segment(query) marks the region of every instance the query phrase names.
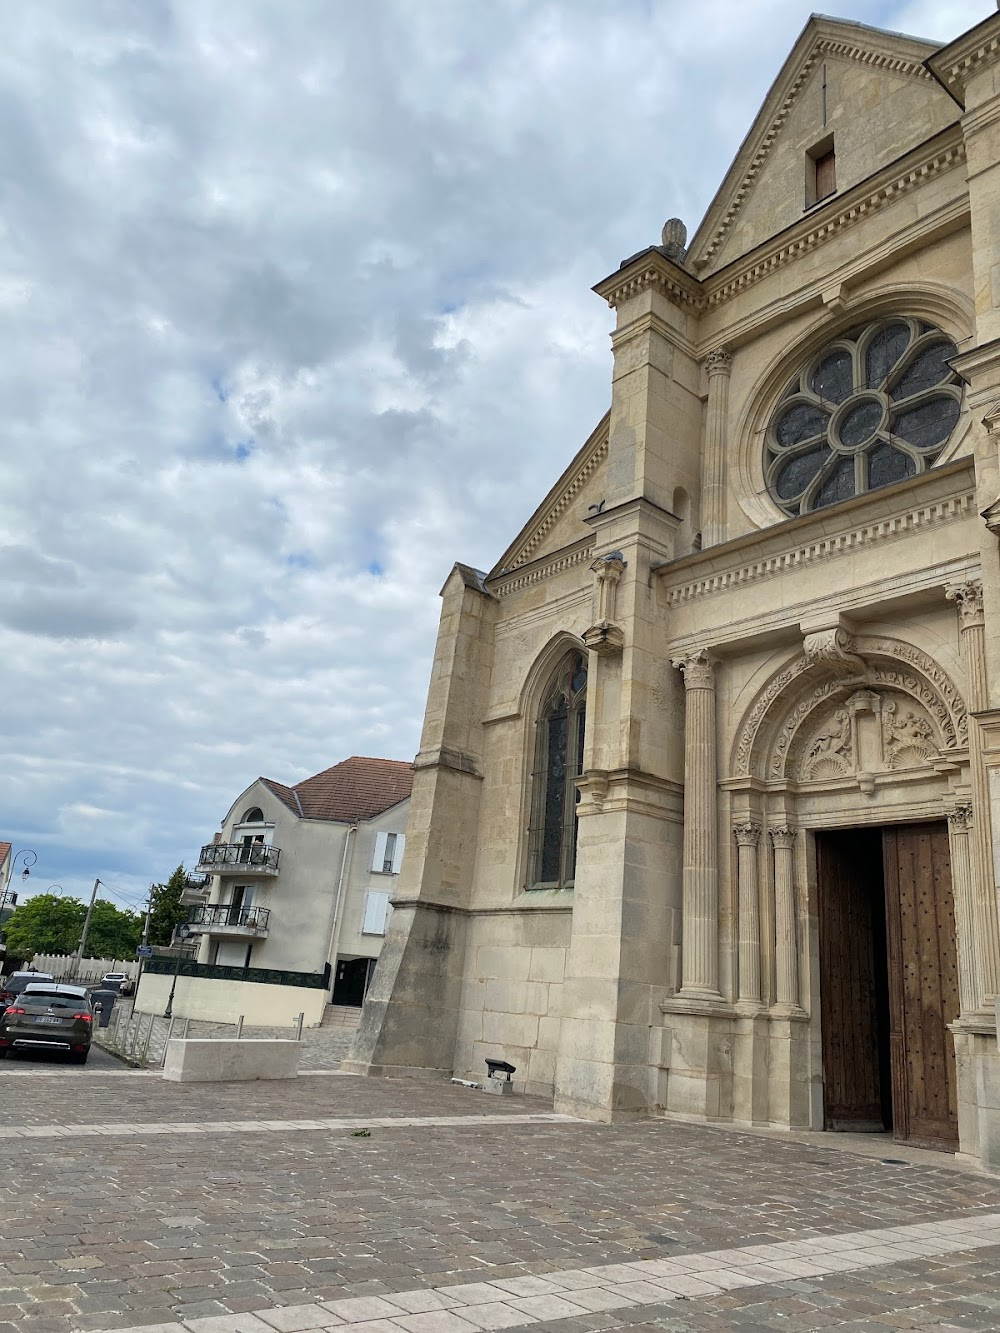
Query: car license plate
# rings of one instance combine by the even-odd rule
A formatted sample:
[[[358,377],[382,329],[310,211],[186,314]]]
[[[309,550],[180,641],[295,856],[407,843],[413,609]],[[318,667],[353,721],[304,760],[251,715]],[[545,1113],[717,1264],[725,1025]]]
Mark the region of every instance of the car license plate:
[[[43,1024],[61,1024],[64,1020],[58,1017],[52,1016],[38,1016],[36,1019],[36,1023]]]

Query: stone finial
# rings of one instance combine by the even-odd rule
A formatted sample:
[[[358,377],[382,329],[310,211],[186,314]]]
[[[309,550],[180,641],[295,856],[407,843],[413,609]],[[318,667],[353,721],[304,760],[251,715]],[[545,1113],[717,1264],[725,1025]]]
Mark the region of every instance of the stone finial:
[[[662,247],[667,256],[674,260],[680,260],[684,255],[687,239],[687,228],[680,218],[670,218],[664,224],[661,235]]]

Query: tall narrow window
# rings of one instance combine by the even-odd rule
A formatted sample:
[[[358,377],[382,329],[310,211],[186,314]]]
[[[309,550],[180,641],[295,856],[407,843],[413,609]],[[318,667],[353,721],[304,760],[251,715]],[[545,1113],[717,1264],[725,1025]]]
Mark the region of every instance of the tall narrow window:
[[[579,653],[572,653],[561,664],[545,696],[536,727],[536,755],[532,783],[532,819],[529,835],[530,863],[529,888],[560,888],[572,886],[575,873],[577,834],[577,788],[574,780],[583,770],[587,672],[585,658]]]
[[[805,203],[807,208],[835,193],[837,188],[836,171],[836,159],[833,135],[829,135],[806,153],[806,196]]]

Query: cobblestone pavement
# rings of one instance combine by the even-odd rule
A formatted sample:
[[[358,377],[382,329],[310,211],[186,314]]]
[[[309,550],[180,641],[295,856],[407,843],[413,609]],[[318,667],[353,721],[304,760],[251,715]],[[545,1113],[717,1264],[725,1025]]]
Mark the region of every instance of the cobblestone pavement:
[[[0,1263],[0,1333],[63,1333],[123,1329],[240,1333],[332,1327],[352,1322],[350,1333],[468,1333],[473,1329],[522,1325],[574,1333],[627,1326],[665,1330],[1000,1328],[1000,1244],[991,1233],[1000,1217],[1000,1182],[954,1167],[947,1158],[883,1147],[886,1162],[832,1145],[823,1135],[799,1140],[657,1121],[610,1126],[538,1118],[552,1109],[534,1098],[499,1099],[452,1086],[323,1074],[279,1084],[176,1085],[144,1073],[85,1077],[67,1085],[50,1073],[7,1079],[0,1069],[0,1127],[42,1127],[46,1137],[0,1137],[0,1187],[4,1199]],[[816,1238],[816,1254],[791,1252],[707,1258],[708,1252],[778,1245]],[[67,1125],[118,1123],[114,1136],[51,1135]],[[290,1122],[333,1118],[342,1128],[307,1129]],[[152,1124],[185,1126],[183,1133],[147,1133]],[[380,1296],[385,1306],[336,1302]],[[267,1131],[232,1127],[251,1121],[270,1122]]]

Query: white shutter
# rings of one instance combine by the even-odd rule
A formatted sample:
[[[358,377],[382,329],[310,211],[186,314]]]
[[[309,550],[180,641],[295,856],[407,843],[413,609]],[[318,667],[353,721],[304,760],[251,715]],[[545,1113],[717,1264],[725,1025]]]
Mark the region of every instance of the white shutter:
[[[396,835],[396,839],[393,856],[392,865],[392,874],[399,874],[401,865],[405,843],[405,835],[400,833]]]
[[[384,860],[388,836],[386,832],[378,832],[376,836],[371,868],[373,872],[380,873],[383,871]]]
[[[374,890],[367,893],[364,918],[362,929],[362,934],[384,935],[389,907],[389,893]]]

